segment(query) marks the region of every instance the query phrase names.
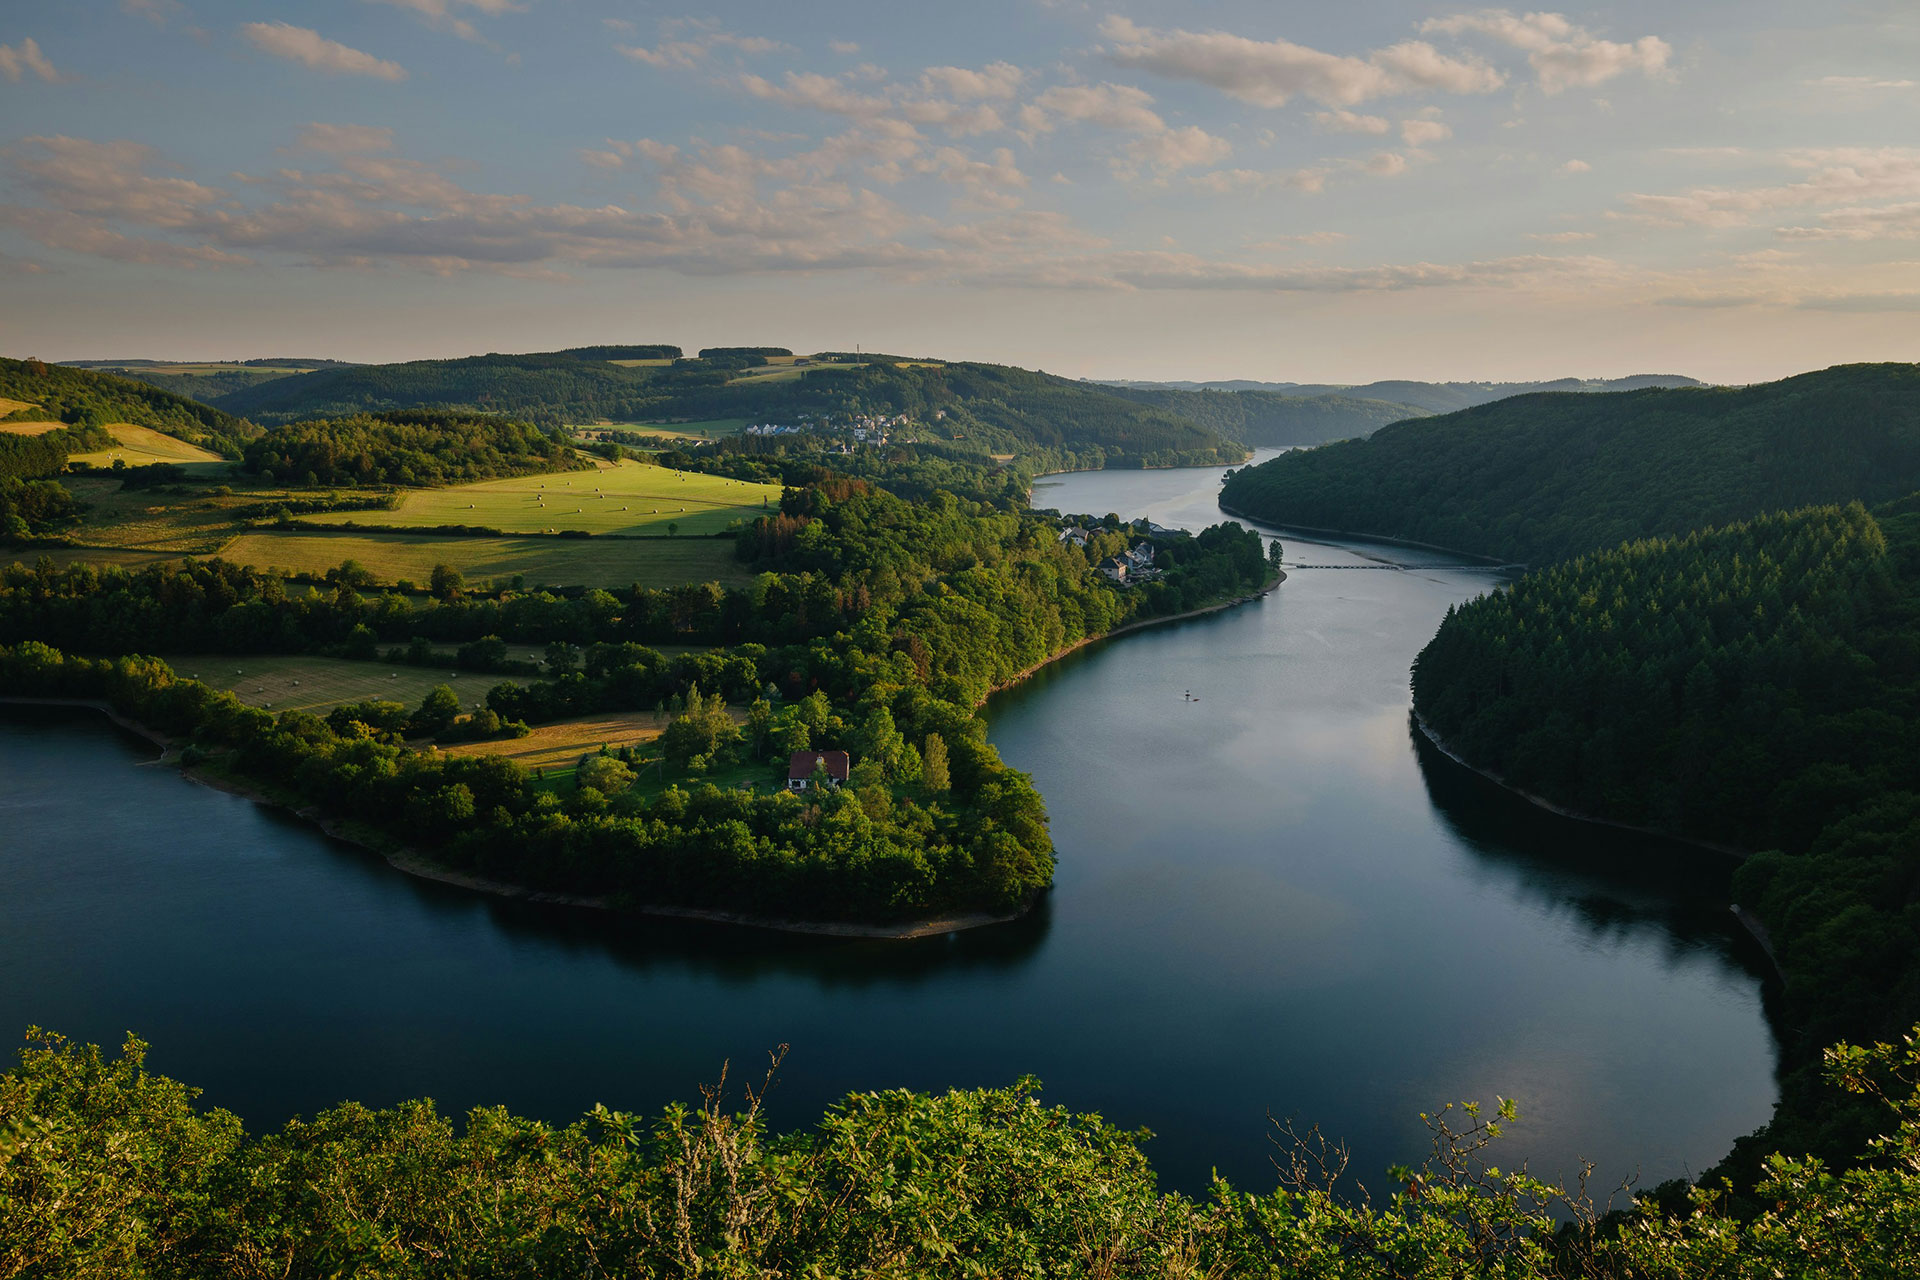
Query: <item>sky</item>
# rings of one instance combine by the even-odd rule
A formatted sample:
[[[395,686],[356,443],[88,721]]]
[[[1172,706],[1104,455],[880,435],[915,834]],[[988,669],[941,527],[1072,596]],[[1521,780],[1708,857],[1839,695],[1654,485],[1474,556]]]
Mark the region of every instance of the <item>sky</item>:
[[[969,0],[965,3],[644,3],[609,0],[68,0],[0,6],[0,353],[51,359],[312,356],[377,361],[625,342],[868,350],[1010,363],[1074,376],[1356,382],[1386,377],[1503,380],[1659,372],[1746,383],[1843,362],[1920,356],[1920,7],[1907,0],[1693,0],[1540,11],[1403,0],[1364,3]]]

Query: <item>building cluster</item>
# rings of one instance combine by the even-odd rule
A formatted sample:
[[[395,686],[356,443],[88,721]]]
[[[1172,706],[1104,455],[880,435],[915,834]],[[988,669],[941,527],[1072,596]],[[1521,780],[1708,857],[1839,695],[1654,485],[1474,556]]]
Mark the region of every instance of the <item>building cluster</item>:
[[[1096,569],[1112,581],[1123,585],[1131,582],[1146,581],[1159,576],[1160,571],[1152,567],[1156,551],[1151,543],[1140,542],[1125,551],[1102,560]]]
[[[842,415],[818,415],[803,413],[795,423],[756,423],[744,427],[744,434],[751,436],[772,437],[812,433],[849,432],[856,443],[887,444],[890,430],[907,426],[910,421],[907,415],[864,414]]]

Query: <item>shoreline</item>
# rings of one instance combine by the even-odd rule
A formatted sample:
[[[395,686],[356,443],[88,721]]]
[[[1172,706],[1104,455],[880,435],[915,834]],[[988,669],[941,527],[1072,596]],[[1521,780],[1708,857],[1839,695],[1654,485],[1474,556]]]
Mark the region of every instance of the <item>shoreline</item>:
[[[121,714],[107,702],[89,699],[0,696],[0,705],[76,708],[101,712],[117,726],[159,747],[162,754],[146,764],[171,764],[187,781],[287,813],[309,824],[327,836],[370,852],[401,873],[491,895],[540,904],[601,910],[613,913],[699,921],[816,936],[902,940],[936,936],[961,930],[1018,920],[1037,904],[1039,896],[1016,912],[1002,914],[966,913],[888,924],[795,920],[714,909],[624,903],[607,898],[564,893],[485,878],[437,863],[421,850],[374,837],[311,806],[298,806],[248,781],[202,767],[180,764],[173,753],[177,740]]]
[[[1227,506],[1224,502],[1220,502],[1220,509],[1226,514],[1276,530],[1329,535],[1366,542],[1373,542],[1439,552],[1484,562],[1491,568],[1513,568],[1521,562],[1502,561],[1498,558],[1431,543],[1392,537],[1387,535],[1285,523],[1270,522]]]
[[[1567,808],[1513,785],[1500,775],[1471,763],[1451,748],[1425,721],[1415,709],[1411,715],[1417,729],[1427,742],[1457,764],[1493,783],[1504,791],[1558,816],[1580,822],[1608,827],[1686,845],[1740,861],[1750,858],[1753,852],[1733,846],[1679,835],[1649,827],[1598,817]],[[1784,982],[1787,978],[1765,923],[1739,903],[1729,903],[1729,911],[1764,952],[1778,977]]]
[[[1172,615],[1167,615],[1131,622],[1098,635],[1084,638],[1051,654],[989,689],[975,706],[982,706],[994,695],[1015,687],[1049,665],[1087,646],[1132,632],[1163,624],[1205,616],[1257,600],[1275,591],[1289,577],[1282,568],[1272,580],[1256,591],[1214,604]]]

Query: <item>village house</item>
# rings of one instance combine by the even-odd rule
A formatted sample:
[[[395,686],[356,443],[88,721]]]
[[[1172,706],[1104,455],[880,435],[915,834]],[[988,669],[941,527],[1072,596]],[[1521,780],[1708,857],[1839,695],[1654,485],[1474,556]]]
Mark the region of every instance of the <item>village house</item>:
[[[1129,570],[1129,563],[1120,556],[1111,556],[1100,562],[1097,567],[1098,571],[1116,583],[1124,583]]]
[[[787,785],[789,790],[797,792],[806,790],[818,773],[824,771],[827,785],[836,788],[846,782],[850,774],[850,755],[844,750],[808,750],[791,753]]]
[[[1062,529],[1057,540],[1062,543],[1070,543],[1078,548],[1084,549],[1090,537],[1088,530],[1076,525]]]

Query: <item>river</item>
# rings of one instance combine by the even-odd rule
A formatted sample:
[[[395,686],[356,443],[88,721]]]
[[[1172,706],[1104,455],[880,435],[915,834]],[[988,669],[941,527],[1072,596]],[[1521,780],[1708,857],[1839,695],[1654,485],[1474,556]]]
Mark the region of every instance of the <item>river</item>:
[[[992,740],[1046,795],[1060,860],[1055,891],[1036,914],[1015,924],[908,943],[809,938],[505,902],[409,877],[290,818],[147,764],[153,751],[92,713],[15,709],[0,723],[0,1023],[115,1044],[130,1029],[153,1043],[152,1064],[261,1126],[350,1097],[376,1106],[424,1094],[453,1112],[488,1103],[563,1122],[598,1102],[641,1112],[690,1096],[730,1058],[739,1074],[781,1043],[793,1046],[771,1101],[776,1124],[802,1124],[849,1089],[943,1089],[1042,1077],[1048,1099],[1156,1133],[1147,1148],[1168,1186],[1199,1192],[1214,1168],[1247,1187],[1270,1188],[1266,1116],[1294,1116],[1348,1142],[1363,1181],[1424,1150],[1420,1113],[1451,1099],[1517,1097],[1522,1116],[1499,1156],[1551,1176],[1588,1157],[1610,1178],[1637,1173],[1644,1185],[1704,1169],[1771,1112],[1775,1047],[1763,1012],[1764,958],[1726,912],[1728,865],[1708,854],[1553,817],[1502,793],[1416,741],[1408,722],[1407,666],[1449,606],[1494,586],[1492,573],[1430,552],[1286,540],[1289,560],[1307,565],[1417,563],[1415,571],[1298,569],[1276,593],[1248,606],[1087,647],[989,704]],[[1056,476],[1036,487],[1036,505],[1196,528],[1217,520],[1217,468]]]

